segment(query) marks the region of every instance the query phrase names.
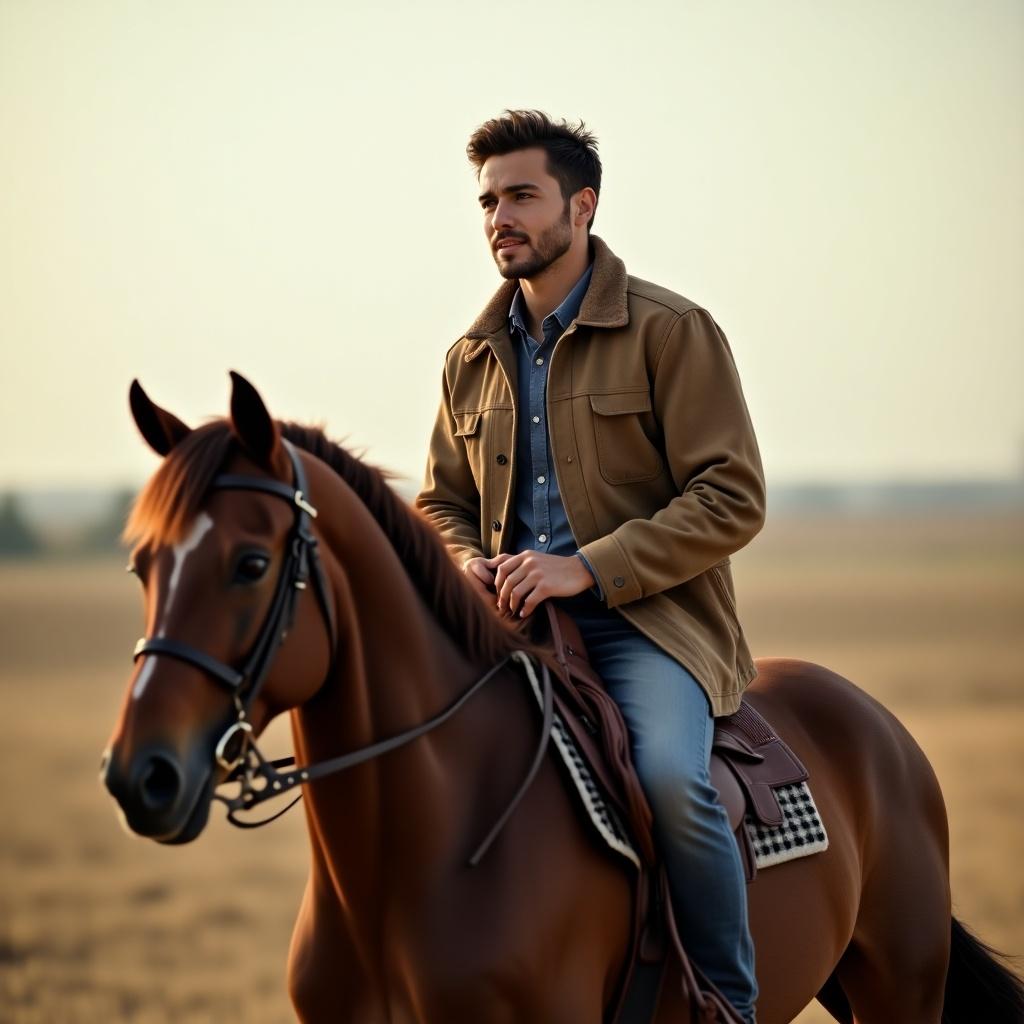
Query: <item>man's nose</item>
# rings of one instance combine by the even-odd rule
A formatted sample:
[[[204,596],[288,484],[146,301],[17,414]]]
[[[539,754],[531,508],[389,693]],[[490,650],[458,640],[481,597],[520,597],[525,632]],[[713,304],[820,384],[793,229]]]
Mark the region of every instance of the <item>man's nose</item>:
[[[495,204],[491,216],[491,224],[492,230],[496,233],[501,230],[509,228],[514,225],[514,221],[512,204],[502,200],[498,200]]]

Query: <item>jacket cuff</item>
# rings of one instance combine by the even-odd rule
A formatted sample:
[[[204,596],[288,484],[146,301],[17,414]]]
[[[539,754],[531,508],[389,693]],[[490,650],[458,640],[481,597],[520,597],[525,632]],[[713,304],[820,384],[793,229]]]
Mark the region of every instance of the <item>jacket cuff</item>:
[[[581,560],[593,577],[595,581],[595,585],[589,588],[590,593],[594,595],[599,600],[604,600],[604,594],[596,572],[587,558],[579,549],[575,554]]]
[[[448,544],[446,541],[445,545],[446,551],[452,561],[461,572],[465,564],[470,558],[477,557],[486,557],[480,550],[472,546],[459,543]]]
[[[607,535],[582,547],[579,552],[585,559],[601,590],[606,604],[610,608],[640,599],[643,595],[639,580],[630,565],[623,550],[613,535]]]
[[[461,571],[470,559],[477,557],[482,558],[488,557],[483,552],[478,549],[467,547],[461,547],[455,550],[455,559],[457,565]]]

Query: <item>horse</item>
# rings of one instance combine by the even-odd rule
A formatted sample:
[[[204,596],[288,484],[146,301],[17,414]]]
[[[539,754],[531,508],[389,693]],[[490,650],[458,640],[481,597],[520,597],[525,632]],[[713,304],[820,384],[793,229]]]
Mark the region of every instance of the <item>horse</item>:
[[[146,630],[102,764],[102,778],[130,831],[163,844],[189,843],[201,834],[217,799],[239,823],[263,799],[297,789],[302,795],[313,861],[288,952],[288,989],[302,1022],[445,1024],[595,1024],[607,1018],[630,953],[632,882],[624,866],[596,844],[547,745],[521,664],[539,652],[481,600],[449,558],[437,533],[390,488],[387,477],[312,427],[274,420],[253,385],[234,372],[229,416],[191,429],[132,384],[131,408],[142,437],[164,459],[135,502],[125,533],[135,543],[130,567],[143,582]],[[816,998],[844,1024],[924,1024],[1024,1021],[1024,988],[993,952],[951,916],[946,815],[936,778],[922,751],[891,713],[850,682],[824,667],[789,658],[762,658],[746,696],[806,764],[830,843],[826,851],[762,871],[748,889],[763,1024],[788,1022]],[[282,771],[259,756],[256,739],[271,719],[289,711],[297,766]],[[657,1018],[659,1024],[682,1024],[692,1017],[681,999]]]

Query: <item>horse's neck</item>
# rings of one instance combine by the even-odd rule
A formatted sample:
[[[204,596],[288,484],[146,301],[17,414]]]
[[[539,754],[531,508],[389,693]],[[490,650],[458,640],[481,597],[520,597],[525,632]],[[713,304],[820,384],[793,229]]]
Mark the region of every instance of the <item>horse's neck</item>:
[[[442,701],[458,692],[462,681],[472,676],[476,668],[443,632],[416,589],[391,544],[363,502],[334,475],[315,466],[316,485],[331,497],[323,503],[336,514],[320,523],[326,547],[325,558],[333,585],[339,630],[338,662],[324,694],[339,717],[327,734],[327,742],[337,745],[340,740],[348,747],[363,746],[419,723]],[[320,719],[309,721],[315,732]]]
[[[365,574],[346,565],[349,592],[339,596],[342,624],[336,669],[319,695],[294,715],[293,724],[297,754],[304,763],[328,759],[413,729],[451,704],[489,667],[471,663],[440,627],[404,575],[382,582],[381,573],[393,560],[370,558]],[[452,731],[449,726],[444,739],[434,733],[318,784],[307,794],[311,840],[318,849],[314,863],[329,864],[331,877],[323,880],[353,916],[373,916],[381,904],[382,894],[395,889],[394,871],[408,872],[401,858],[381,856],[412,815],[417,820],[408,827],[411,847],[424,833],[424,824],[443,819],[462,778],[453,780]],[[465,745],[465,730],[454,724],[459,744]],[[487,700],[482,693],[472,704]]]

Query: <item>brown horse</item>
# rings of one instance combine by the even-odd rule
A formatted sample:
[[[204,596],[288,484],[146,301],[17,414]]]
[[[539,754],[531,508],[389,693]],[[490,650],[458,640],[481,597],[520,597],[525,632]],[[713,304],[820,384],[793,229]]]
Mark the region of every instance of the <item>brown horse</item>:
[[[147,631],[104,762],[103,777],[132,831],[164,843],[186,843],[201,834],[213,798],[224,798],[233,816],[271,792],[301,785],[314,861],[291,944],[288,975],[291,998],[302,1021],[416,1024],[599,1024],[615,994],[628,953],[632,890],[626,871],[593,841],[551,756],[536,760],[540,725],[513,653],[526,644],[480,601],[448,559],[440,539],[388,487],[383,476],[312,429],[273,421],[253,387],[235,374],[230,417],[191,430],[132,386],[132,408],[140,431],[164,461],[139,497],[127,530],[136,542],[132,565],[144,583]],[[838,1020],[866,1024],[1021,1021],[1024,1004],[1020,982],[950,916],[946,814],[935,776],[920,749],[892,715],[848,681],[819,666],[789,659],[762,659],[749,698],[807,765],[830,843],[828,851],[763,871],[749,889],[763,1024],[788,1022],[816,996]],[[252,737],[282,711],[290,710],[298,770],[261,770]],[[488,849],[480,843],[531,773],[537,773]],[[242,780],[238,797],[217,797],[228,778]],[[658,1024],[690,1020],[682,1006]]]

